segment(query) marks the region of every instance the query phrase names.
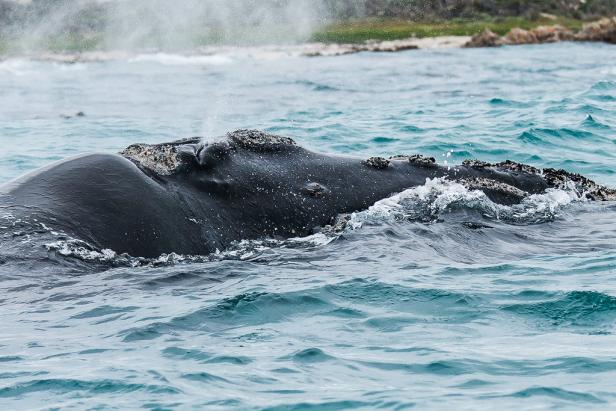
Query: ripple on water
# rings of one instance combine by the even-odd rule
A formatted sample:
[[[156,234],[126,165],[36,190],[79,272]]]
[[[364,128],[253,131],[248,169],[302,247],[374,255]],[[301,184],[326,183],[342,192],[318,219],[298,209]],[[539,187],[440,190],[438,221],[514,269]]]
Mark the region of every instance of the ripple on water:
[[[218,355],[211,353],[207,353],[198,349],[190,349],[178,347],[167,347],[161,353],[166,357],[177,360],[183,360],[194,361],[205,364],[220,364],[243,365],[249,364],[253,361],[249,356],[241,356]]]
[[[69,393],[84,392],[90,394],[121,393],[129,393],[139,391],[154,394],[179,394],[181,391],[170,386],[137,384],[111,380],[95,380],[91,381],[74,379],[39,379],[17,384],[7,387],[0,388],[0,398],[5,397],[20,397],[34,392]]]
[[[608,130],[612,128],[608,125],[602,123],[596,119],[590,114],[588,114],[585,120],[582,122],[582,126],[600,130]]]
[[[506,305],[501,308],[505,311],[532,319],[539,327],[578,327],[588,329],[600,329],[613,324],[616,320],[616,297],[593,291],[574,291],[557,295],[553,298],[546,301]]]
[[[511,397],[520,398],[529,398],[539,396],[544,396],[551,397],[555,399],[569,401],[575,403],[604,403],[604,401],[591,394],[587,393],[572,391],[567,390],[555,387],[531,387],[511,394]]]
[[[281,357],[281,360],[291,360],[295,362],[303,364],[307,364],[323,362],[333,360],[334,358],[318,348],[308,348],[297,352],[290,356]]]
[[[276,322],[294,316],[306,315],[331,310],[332,305],[321,299],[314,296],[301,293],[288,293],[284,294],[262,293],[252,292],[224,299],[207,307],[183,316],[176,317],[167,322],[161,322],[150,324],[146,326],[124,331],[124,341],[131,341],[157,338],[164,334],[185,331],[193,331],[197,330],[212,331],[249,324],[254,325]]]

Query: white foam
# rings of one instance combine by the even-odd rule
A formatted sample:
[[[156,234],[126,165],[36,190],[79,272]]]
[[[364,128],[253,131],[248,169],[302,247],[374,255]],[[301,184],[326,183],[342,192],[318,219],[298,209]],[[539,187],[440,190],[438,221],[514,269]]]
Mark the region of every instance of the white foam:
[[[321,247],[319,246],[324,246],[330,243],[336,239],[336,236],[330,235],[323,233],[317,233],[304,237],[295,237],[286,241],[288,242],[298,244],[306,244]]]
[[[346,226],[351,230],[360,228],[366,223],[376,223],[384,221],[404,220],[408,219],[421,221],[434,220],[440,215],[455,206],[478,210],[486,217],[498,220],[522,222],[530,224],[553,219],[563,207],[574,202],[587,201],[584,196],[576,192],[572,186],[565,189],[548,189],[545,193],[532,195],[523,199],[520,204],[509,206],[497,204],[492,201],[481,190],[470,190],[461,184],[449,181],[443,178],[427,179],[426,184],[409,189],[377,202],[366,210],[352,214]]]
[[[203,66],[211,65],[216,66],[229,64],[234,61],[231,57],[224,55],[187,55],[163,53],[154,53],[152,54],[141,54],[129,59],[129,62],[135,63],[142,62],[152,62],[170,66],[186,66],[190,65]]]
[[[585,197],[572,188],[567,190],[559,189],[548,189],[545,193],[532,195],[526,198],[518,205],[512,206],[513,216],[518,219],[533,218],[541,215],[550,216],[554,216],[565,206],[575,202],[583,202],[588,201]]]
[[[24,76],[39,73],[35,66],[35,62],[27,59],[15,58],[11,58],[0,62],[0,73],[8,74],[16,76]]]
[[[115,251],[108,249],[97,250],[82,241],[72,239],[70,240],[62,240],[47,244],[44,246],[50,251],[54,251],[63,256],[77,257],[78,258],[87,261],[112,261],[117,258],[117,253]]]
[[[469,206],[479,203],[487,205],[491,208],[490,202],[483,192],[476,190],[469,190],[459,183],[451,182],[443,178],[427,179],[425,184],[404,191],[379,201],[364,211],[353,213],[348,223],[349,229],[356,229],[362,227],[364,223],[382,220],[416,219],[420,220],[431,219],[455,203],[462,203]],[[492,210],[496,216],[496,210]]]

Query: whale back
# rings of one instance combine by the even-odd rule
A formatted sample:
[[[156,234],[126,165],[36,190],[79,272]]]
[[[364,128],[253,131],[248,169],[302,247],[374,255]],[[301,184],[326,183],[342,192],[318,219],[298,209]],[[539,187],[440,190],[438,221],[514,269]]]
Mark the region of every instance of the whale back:
[[[171,250],[188,253],[197,253],[203,249],[194,245],[201,243],[199,230],[191,229],[191,225],[186,223],[178,204],[160,184],[144,175],[135,165],[121,156],[109,154],[87,154],[57,163],[23,177],[6,186],[1,203],[17,218],[50,226],[60,233],[86,242],[100,249],[108,248],[136,256],[156,256]]]

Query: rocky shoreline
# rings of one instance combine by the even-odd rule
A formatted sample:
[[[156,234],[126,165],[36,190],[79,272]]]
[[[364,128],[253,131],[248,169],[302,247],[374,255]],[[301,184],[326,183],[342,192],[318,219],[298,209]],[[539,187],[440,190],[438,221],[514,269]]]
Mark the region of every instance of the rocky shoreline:
[[[304,49],[300,55],[313,57],[318,56],[334,56],[358,53],[361,52],[394,52],[418,49],[451,48],[457,48],[462,47],[470,41],[471,37],[467,36],[438,36],[440,37],[412,38],[387,41],[379,41],[373,40],[358,44],[315,43],[311,43],[303,45]]]
[[[488,29],[472,37],[460,36],[449,36],[425,38],[412,38],[390,41],[370,41],[359,44],[313,44],[314,50],[302,54],[308,56],[331,56],[349,54],[366,51],[375,52],[393,52],[414,49],[449,48],[461,47],[465,48],[488,47],[496,47],[509,45],[539,44],[566,41],[589,42],[601,42],[616,44],[616,17],[612,17],[585,24],[582,29],[576,32],[560,25],[539,26],[529,30],[514,28],[502,37]]]
[[[512,29],[505,36],[500,36],[488,29],[472,37],[464,46],[469,48],[478,47],[495,47],[507,45],[539,44],[566,41],[595,42],[603,42],[616,44],[616,17],[605,18],[598,21],[586,24],[578,32],[574,32],[560,25],[542,26],[528,30],[517,28]]]

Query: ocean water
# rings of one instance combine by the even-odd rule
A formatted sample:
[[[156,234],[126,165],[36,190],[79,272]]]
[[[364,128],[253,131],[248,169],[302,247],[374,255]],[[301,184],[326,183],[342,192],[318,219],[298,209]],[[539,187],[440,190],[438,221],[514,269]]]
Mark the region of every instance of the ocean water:
[[[0,409],[237,409],[260,410],[359,409],[614,409],[616,397],[616,204],[583,202],[574,192],[556,191],[533,197],[516,207],[501,207],[453,182],[435,180],[396,195],[352,216],[351,223],[343,232],[281,241],[243,241],[213,256],[163,256],[149,262],[54,240],[52,234],[43,246],[17,229],[0,244],[3,253],[19,244],[24,254],[0,260]],[[134,142],[160,142],[196,135],[212,138],[238,128],[256,128],[293,137],[300,144],[313,150],[362,156],[420,153],[435,156],[440,163],[455,164],[468,157],[489,161],[513,160],[577,172],[616,187],[616,48],[605,44],[563,44],[466,50],[456,49],[308,58],[278,53],[224,53],[206,56],[150,54],[70,64],[14,58],[0,61],[0,183],[66,156],[88,151],[115,152]],[[10,232],[14,223],[0,211],[0,225]]]

